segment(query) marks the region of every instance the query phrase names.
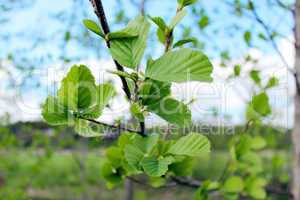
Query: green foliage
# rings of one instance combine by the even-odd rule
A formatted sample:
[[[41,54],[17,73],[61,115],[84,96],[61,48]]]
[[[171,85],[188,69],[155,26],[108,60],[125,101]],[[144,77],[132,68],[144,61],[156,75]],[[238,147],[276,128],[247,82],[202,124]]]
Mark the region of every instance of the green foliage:
[[[209,17],[207,15],[203,15],[205,16],[202,16],[198,23],[200,29],[203,30],[209,25],[210,21],[209,22]]]
[[[249,47],[251,42],[252,36],[252,35],[250,31],[246,31],[244,34],[244,40]]]
[[[181,10],[179,11],[178,11],[171,21],[170,26],[169,24],[169,29],[172,30],[175,28],[186,15],[187,14],[186,10]]]
[[[265,92],[263,92],[259,94],[252,97],[252,99],[251,104],[254,110],[255,111],[262,116],[264,116],[264,117],[270,114],[271,114],[271,108],[269,102],[269,98]]]
[[[204,81],[208,82],[212,81],[211,75],[212,71],[212,65],[209,60],[204,54],[199,51],[197,51],[185,48],[176,51],[168,52],[158,59],[148,64],[146,71],[146,76],[153,79],[165,82],[176,82],[181,83],[179,82],[194,81]]]
[[[164,18],[158,17],[150,17],[150,18],[159,28],[161,30],[164,32],[168,29],[168,27],[163,19]]]
[[[198,156],[201,154],[210,152],[210,144],[208,140],[205,136],[195,133],[190,133],[190,134],[179,139],[175,144],[171,145],[170,150],[169,148],[168,153],[175,155],[194,156]]]
[[[192,133],[177,140],[162,140],[158,134],[152,134],[145,137],[135,134],[123,133],[118,140],[118,146],[107,149],[107,164],[104,165],[104,170],[108,174],[103,178],[113,186],[119,184],[119,180],[128,175],[137,175],[143,173],[152,178],[157,177],[162,177],[167,178],[168,175],[179,175],[190,174],[192,169],[193,157],[207,153],[210,149],[210,145],[208,139],[200,134]],[[119,174],[119,179],[115,177],[117,171]],[[179,145],[186,146],[178,150]]]
[[[250,72],[250,76],[253,81],[258,85],[260,86],[261,84],[260,71],[256,70],[251,70]]]
[[[183,39],[176,42],[173,46],[173,48],[180,47],[186,44],[190,43],[197,44],[198,40],[196,38],[192,37],[184,39]]]
[[[242,191],[243,191],[244,187],[244,183],[241,177],[237,176],[232,176],[230,177],[226,180],[224,184],[223,189],[226,193],[238,193]]]
[[[111,84],[101,84],[97,86],[95,83],[95,80],[89,69],[83,65],[78,66],[74,65],[69,72],[66,77],[62,80],[62,84],[60,88],[57,93],[56,97],[49,96],[43,106],[42,114],[44,119],[49,123],[53,125],[58,125],[67,124],[71,125],[75,123],[75,129],[80,135],[90,137],[95,136],[99,136],[99,133],[95,133],[89,126],[88,122],[83,121],[84,118],[96,119],[100,116],[102,111],[109,101],[115,94],[115,90]]]
[[[273,76],[273,77],[270,78],[265,88],[268,89],[278,86],[279,82],[278,78],[277,78]]]
[[[84,21],[83,19],[83,24],[84,24],[86,28],[98,35],[103,38],[105,38],[105,36],[102,30],[98,25],[97,23],[92,20],[86,19]]]
[[[178,3],[180,8],[188,6],[193,4],[197,2],[199,0],[177,0]]]
[[[234,75],[236,76],[240,76],[241,68],[241,66],[239,65],[235,65],[234,68]]]
[[[147,108],[150,111],[156,114],[167,121],[172,124],[175,124],[181,127],[188,126],[191,122],[191,112],[189,108],[185,104],[170,97],[165,97],[158,102],[153,104],[148,105]]]
[[[121,38],[117,38],[113,39],[110,43],[110,51],[112,55],[112,57],[116,60],[122,65],[123,65],[132,69],[136,69],[140,63],[144,53],[147,43],[147,38],[149,30],[150,25],[146,18],[143,16],[139,16],[128,23],[127,27],[121,32],[127,32],[134,33],[134,36],[137,32],[138,36],[139,37]]]

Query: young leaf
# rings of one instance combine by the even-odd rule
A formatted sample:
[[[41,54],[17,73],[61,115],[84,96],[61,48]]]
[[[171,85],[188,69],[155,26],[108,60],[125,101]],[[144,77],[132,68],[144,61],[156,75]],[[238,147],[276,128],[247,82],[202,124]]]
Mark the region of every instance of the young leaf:
[[[84,24],[86,28],[98,35],[102,37],[103,38],[105,38],[105,34],[103,33],[101,29],[96,22],[92,21],[94,20],[85,19],[84,21],[83,19],[83,24]]]
[[[65,106],[60,102],[59,102],[57,98],[50,96],[49,96],[46,101],[42,108],[42,115],[43,117],[47,122],[48,123],[52,125],[65,125],[69,124],[73,121],[73,117],[71,113],[69,112],[67,107]]]
[[[207,15],[203,15],[205,16],[202,16],[198,23],[200,29],[203,30],[209,25],[210,21],[209,22],[209,17]]]
[[[185,158],[185,159],[179,162],[175,162],[170,165],[169,167],[169,171],[171,171],[177,176],[191,176],[193,172],[194,164],[194,159],[190,158]]]
[[[159,29],[163,31],[163,32],[166,31],[167,27],[168,28],[164,20],[160,17],[150,17],[150,18],[159,28]]]
[[[264,92],[261,93],[252,97],[252,99],[251,104],[254,110],[261,115],[265,117],[266,116],[270,114],[271,114],[271,107],[269,103],[269,99],[268,95]]]
[[[260,71],[256,70],[251,70],[250,72],[250,76],[253,81],[258,85],[261,85]]]
[[[109,147],[106,151],[106,154],[107,158],[110,162],[114,168],[117,168],[122,166],[122,162],[120,161],[122,161],[124,157],[123,158],[123,153],[121,149],[117,147],[111,146],[113,147]]]
[[[212,80],[211,76],[213,68],[211,63],[206,55],[205,55],[199,51],[197,51],[185,48],[176,51],[172,51],[165,54],[154,62],[147,66],[146,72],[146,76],[153,79],[165,82],[177,82],[179,83],[189,81],[200,81],[211,82]]]
[[[223,188],[225,192],[232,193],[238,193],[243,191],[244,187],[244,183],[241,177],[237,176],[232,176],[228,178],[225,182]]]
[[[235,76],[239,76],[241,71],[241,66],[239,65],[235,65],[234,68],[234,74]]]
[[[251,177],[246,180],[245,189],[246,191],[252,198],[257,199],[265,199],[267,195],[266,196],[266,192],[264,188],[266,186],[267,182],[265,179],[256,177]]]
[[[156,114],[170,123],[175,124],[181,127],[183,127],[190,124],[191,122],[191,112],[187,106],[183,103],[176,100],[170,97],[165,97],[160,101],[154,104],[147,105],[147,109],[152,112]]]
[[[191,43],[195,44],[199,41],[195,38],[193,37],[189,38],[188,38],[177,41],[173,46],[173,48],[179,47],[185,45],[183,44]]]
[[[244,39],[247,45],[250,46],[250,44],[252,36],[250,31],[246,31],[244,34]]]
[[[97,132],[93,130],[88,121],[81,119],[76,119],[75,122],[75,132],[79,134],[80,136],[85,137],[99,137],[103,135],[101,132]]]
[[[165,44],[166,38],[165,34],[161,29],[157,29],[157,35],[159,42],[162,42],[160,43]]]
[[[122,177],[118,172],[118,170],[113,167],[110,162],[106,162],[102,164],[101,169],[101,175],[112,187],[121,183],[122,181]]]
[[[168,164],[169,166],[172,162],[172,157],[160,158],[158,159],[152,156],[150,157],[144,158],[141,163],[142,166],[145,172],[150,176],[155,177],[159,177],[163,175],[165,175],[168,170]]]
[[[172,20],[169,27],[170,29],[171,30],[172,30],[176,27],[179,22],[180,24],[180,21],[184,18],[187,13],[187,12],[186,10],[182,10],[178,12]]]
[[[157,134],[152,134],[145,137],[143,137],[139,135],[136,135],[132,140],[132,144],[138,148],[144,153],[146,154],[150,153],[158,142],[159,138],[159,135]]]
[[[279,80],[275,77],[271,77],[268,82],[265,88],[267,89],[272,88],[278,86],[279,82]]]
[[[108,38],[110,41],[116,39],[130,38],[134,38],[138,37],[138,32],[135,30],[129,29],[127,30],[125,29],[121,31],[112,32],[108,34]]]
[[[138,92],[138,95],[141,100],[142,104],[147,106],[149,105],[156,104],[161,101],[164,97],[169,96],[171,93],[171,84],[169,83],[158,81],[150,79],[146,79],[146,80],[141,86]]]
[[[129,165],[135,168],[135,169],[139,169],[139,164],[144,157],[144,153],[137,147],[135,145],[129,144],[127,145],[126,145],[124,150],[125,156],[125,158]]]
[[[185,7],[193,4],[197,2],[199,0],[177,0],[177,1],[180,6],[181,7]]]
[[[113,97],[116,95],[116,92],[112,84],[108,83],[104,83],[106,84],[101,84],[96,87],[96,103],[92,106],[87,109],[84,110],[82,114],[83,117],[95,119],[99,117],[100,117],[101,114],[103,110],[107,105],[112,98]]]
[[[138,37],[132,38],[127,38],[115,39],[110,42],[110,51],[112,55],[112,57],[120,63],[120,64],[130,68],[135,69],[140,63],[146,47],[147,38],[150,26],[149,22],[147,21],[145,17],[141,16],[137,16],[134,20],[130,21],[128,25],[125,30],[130,30],[133,32],[138,32]]]
[[[144,120],[144,115],[142,111],[142,109],[138,103],[133,103],[130,108],[130,110],[131,114],[135,117],[141,122],[145,121]]]
[[[62,81],[62,85],[58,92],[58,98],[68,107],[75,112],[84,110],[95,104],[97,96],[96,93],[96,89],[95,80],[90,70],[86,66],[82,65],[79,66],[75,65],[71,69],[67,75]]]
[[[204,153],[210,152],[210,143],[208,139],[204,136],[200,134],[196,133],[192,133],[180,138],[176,143],[171,146],[168,152],[169,153],[175,155],[195,156],[198,156]]]
[[[255,136],[253,139],[252,137],[251,148],[255,150],[259,150],[265,147],[267,143],[266,142],[264,138],[260,136]]]

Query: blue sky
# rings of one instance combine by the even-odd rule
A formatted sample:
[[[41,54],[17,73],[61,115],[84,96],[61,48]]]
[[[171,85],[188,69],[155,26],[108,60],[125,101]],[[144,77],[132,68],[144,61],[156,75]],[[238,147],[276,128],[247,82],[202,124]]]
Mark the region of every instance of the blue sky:
[[[74,61],[78,61],[92,59],[101,59],[108,60],[109,56],[103,43],[95,35],[91,34],[83,39],[84,29],[81,22],[84,18],[89,18],[97,20],[88,0],[36,0],[32,6],[5,13],[0,18],[8,19],[7,23],[2,24],[0,34],[0,58],[4,59],[8,54],[13,53],[14,57],[14,65],[21,68],[29,69],[44,69],[50,66],[57,65],[62,65],[62,59],[66,57]],[[204,0],[200,0],[196,7],[198,11],[203,8],[208,16],[210,16],[211,25],[204,32],[200,32],[198,28],[195,24],[195,19],[190,9],[188,9],[188,15],[182,22],[182,24],[176,32],[176,38],[179,39],[184,25],[192,26],[192,36],[194,36],[206,44],[205,53],[214,60],[219,60],[220,56],[220,51],[228,50],[233,58],[238,60],[250,51],[249,47],[244,43],[243,36],[245,30],[249,30],[253,31],[253,46],[251,50],[258,49],[261,53],[267,57],[277,57],[269,43],[259,40],[257,34],[264,31],[258,24],[254,22],[251,13],[246,13],[244,17],[237,17],[232,14],[232,7],[228,6],[225,2],[231,2],[234,0],[212,0],[208,1]],[[290,38],[291,36],[291,28],[294,24],[290,14],[282,10],[268,5],[266,0],[255,0],[259,14],[271,28]],[[162,16],[166,21],[170,21],[176,10],[176,5],[175,0],[151,0],[147,3],[146,12],[152,16]],[[120,0],[121,6],[117,0],[103,0],[109,22],[114,22],[114,17],[120,7],[124,6],[126,14],[130,18],[135,16],[138,12],[137,8],[127,2],[130,0]],[[42,99],[46,96],[45,87],[36,88],[35,85],[39,84],[40,80],[38,76],[32,75],[22,86],[22,92],[25,94],[34,94]],[[161,54],[162,48],[160,45],[151,45],[155,43],[155,27],[153,24],[151,33],[154,37],[149,40],[150,45],[146,53],[156,57]],[[66,31],[70,31],[72,38],[65,46],[63,41]],[[239,118],[242,112],[241,108],[232,108],[231,113],[240,113],[234,118]],[[111,29],[116,30],[124,25],[114,24]],[[276,42],[284,40],[279,37]],[[284,2],[292,2],[288,0]]]

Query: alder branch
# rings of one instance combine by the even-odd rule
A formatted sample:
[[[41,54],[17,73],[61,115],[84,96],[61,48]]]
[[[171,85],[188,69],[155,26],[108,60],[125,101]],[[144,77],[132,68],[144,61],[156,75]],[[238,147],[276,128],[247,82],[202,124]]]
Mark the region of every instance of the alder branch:
[[[91,3],[94,9],[96,15],[97,15],[104,33],[106,35],[111,32],[110,31],[110,30],[105,13],[101,0],[90,0]],[[131,100],[131,94],[130,89],[127,82],[125,78],[121,76],[119,76],[122,82],[123,88],[124,91],[128,99]],[[145,126],[144,122],[140,122],[140,130],[142,131],[136,132],[139,134],[143,136],[146,136]],[[124,72],[124,67],[115,60],[114,60],[117,70]],[[106,41],[107,47],[110,48],[110,44],[109,41]]]
[[[299,80],[297,72],[290,67],[289,66],[286,60],[280,51],[273,37],[272,38],[272,33],[267,25],[258,14],[258,13],[254,4],[252,0],[249,0],[247,1],[253,5],[252,12],[257,22],[263,27],[267,34],[268,38],[270,41],[273,48],[279,56],[282,61],[290,73],[293,74],[296,83],[297,93],[300,94],[300,80]],[[297,46],[297,42],[296,41],[294,45]]]
[[[115,129],[121,131],[126,131],[128,132],[141,134],[141,131],[138,131],[133,129],[127,128],[123,125],[114,125],[103,122],[102,122],[92,119],[81,117],[79,118],[93,123],[99,125],[110,128],[111,129]]]
[[[97,15],[101,25],[103,31],[106,36],[110,32],[110,29],[107,20],[101,0],[90,0],[91,3],[94,9],[95,14]],[[125,78],[121,76],[119,76],[121,80],[123,85],[123,89],[128,99],[131,100],[131,95],[129,87]],[[115,59],[114,61],[115,65],[118,70],[124,72],[124,70],[123,66],[119,64]],[[109,41],[106,41],[107,47],[110,48],[110,44]]]

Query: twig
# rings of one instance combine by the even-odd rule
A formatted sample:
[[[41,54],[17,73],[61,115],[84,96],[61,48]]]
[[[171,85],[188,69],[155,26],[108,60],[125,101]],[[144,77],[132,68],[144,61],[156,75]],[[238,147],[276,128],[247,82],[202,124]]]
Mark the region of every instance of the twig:
[[[90,0],[90,1],[94,8],[94,10],[99,19],[102,28],[105,35],[106,33],[106,35],[111,32],[110,31],[109,24],[108,26],[107,20],[101,0]],[[121,80],[123,85],[123,89],[128,99],[131,100],[131,94],[130,89],[127,82],[125,78],[121,76],[119,76]],[[140,122],[140,130],[142,131],[136,132],[139,134],[143,136],[146,136],[145,126],[144,122]],[[116,66],[119,71],[124,72],[124,69],[122,65],[120,64],[115,60],[114,61],[114,62]],[[108,48],[110,48],[110,44],[108,40],[106,43]]]
[[[108,25],[102,2],[101,0],[90,0],[90,1],[94,8],[95,13],[98,17],[101,24],[101,26],[105,35],[106,35],[111,32],[110,31],[109,25]],[[119,76],[121,80],[123,85],[123,89],[128,99],[131,100],[131,95],[129,87],[125,78],[121,76]],[[114,61],[115,65],[118,70],[124,72],[124,68],[115,60]],[[108,48],[110,48],[110,44],[108,40],[106,43]]]
[[[113,129],[121,130],[126,131],[133,133],[137,133],[140,134],[141,132],[142,131],[138,131],[133,129],[127,128],[123,126],[119,125],[113,125],[102,122],[92,119],[85,118],[81,117],[80,119],[86,120],[93,123],[103,126]]]

